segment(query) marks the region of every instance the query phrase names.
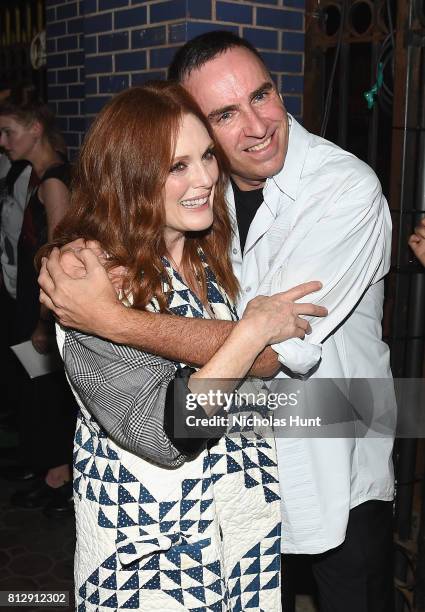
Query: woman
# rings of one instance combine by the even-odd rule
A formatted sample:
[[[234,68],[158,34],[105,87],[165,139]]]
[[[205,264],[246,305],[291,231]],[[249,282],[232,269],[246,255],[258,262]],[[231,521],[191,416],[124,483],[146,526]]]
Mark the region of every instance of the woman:
[[[26,159],[32,166],[24,215],[17,247],[16,313],[19,343],[30,338],[35,349],[41,353],[46,353],[54,347],[54,322],[48,310],[39,303],[36,271],[34,265],[34,257],[40,247],[52,238],[54,229],[65,213],[69,202],[69,163],[63,160],[64,143],[55,125],[55,118],[47,106],[41,103],[16,104],[6,101],[0,105],[0,144],[12,162]],[[75,413],[73,401],[62,372],[49,375],[30,381],[26,375],[22,378],[23,394],[20,421],[21,454],[23,463],[37,473],[43,473],[42,481],[36,481],[32,488],[14,493],[11,500],[14,505],[30,508],[44,507],[49,515],[61,515],[70,510],[69,501],[72,491],[69,461],[72,455],[72,433],[75,426]]]
[[[242,378],[260,351],[269,343],[292,336],[303,337],[309,325],[297,316],[289,320],[278,314],[274,298],[256,298],[217,354],[199,372],[134,349],[70,330],[59,332],[66,370],[80,406],[75,443],[74,482],[77,529],[76,566],[76,598],[78,610],[129,609],[150,610],[279,610],[280,517],[277,474],[273,443],[255,433],[222,438],[214,444],[202,438],[199,429],[191,439],[175,435],[173,419],[184,415],[184,406],[173,406],[173,382],[178,379],[188,393],[207,378]],[[133,307],[191,317],[237,319],[232,302],[239,290],[228,257],[231,230],[223,195],[223,157],[199,108],[180,85],[160,82],[122,92],[103,109],[88,133],[80,155],[69,213],[59,228],[55,245],[61,246],[80,236],[100,242],[112,267],[124,265],[126,271],[121,298]]]

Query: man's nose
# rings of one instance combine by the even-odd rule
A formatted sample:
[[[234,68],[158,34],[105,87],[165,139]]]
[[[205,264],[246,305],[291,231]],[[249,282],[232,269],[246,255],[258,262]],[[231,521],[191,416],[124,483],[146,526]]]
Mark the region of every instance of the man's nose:
[[[245,136],[250,136],[258,138],[262,138],[266,135],[267,131],[267,125],[263,118],[259,112],[253,108],[250,108],[245,114],[244,120],[245,118],[244,132]]]

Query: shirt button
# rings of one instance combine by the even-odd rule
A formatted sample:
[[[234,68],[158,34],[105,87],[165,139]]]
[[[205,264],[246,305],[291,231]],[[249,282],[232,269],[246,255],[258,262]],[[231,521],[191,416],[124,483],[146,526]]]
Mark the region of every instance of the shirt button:
[[[236,255],[238,252],[237,248],[233,248],[232,252]]]
[[[251,287],[249,286],[245,288],[245,292],[248,293],[251,291]]]

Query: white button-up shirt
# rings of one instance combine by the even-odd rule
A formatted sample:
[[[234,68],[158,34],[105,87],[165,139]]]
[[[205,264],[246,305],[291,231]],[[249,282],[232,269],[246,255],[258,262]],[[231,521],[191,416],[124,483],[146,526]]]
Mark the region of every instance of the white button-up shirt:
[[[319,378],[390,378],[389,349],[380,337],[383,300],[383,277],[390,267],[391,219],[378,179],[369,166],[332,143],[311,134],[289,116],[290,126],[288,150],[283,169],[267,181],[263,191],[264,199],[253,220],[248,233],[243,260],[240,251],[233,192],[229,185],[227,196],[235,231],[232,262],[242,288],[239,309],[241,314],[248,301],[258,294],[273,294],[310,280],[320,280],[324,288],[302,300],[324,305],[329,311],[327,318],[312,318],[312,332],[304,340],[292,339],[273,346],[281,362],[294,373]],[[283,526],[282,551],[288,553],[320,553],[340,545],[344,540],[350,509],[368,500],[392,500],[394,484],[391,456],[393,443],[392,437],[346,438],[278,438],[277,443],[281,489]]]

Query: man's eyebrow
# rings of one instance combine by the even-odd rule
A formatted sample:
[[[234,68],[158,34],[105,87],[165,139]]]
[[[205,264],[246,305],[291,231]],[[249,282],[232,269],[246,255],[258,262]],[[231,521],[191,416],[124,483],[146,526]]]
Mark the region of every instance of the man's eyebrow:
[[[222,107],[213,111],[209,113],[207,118],[210,120],[215,118],[220,115],[227,112],[231,112],[237,110],[239,106],[235,105],[227,105],[229,106]]]
[[[228,105],[212,111],[208,114],[207,119],[212,120],[224,113],[234,111],[239,109],[238,105]],[[251,93],[249,97],[251,101],[262,92],[271,90],[274,88],[274,84],[270,81],[266,81],[252,93]]]
[[[261,93],[265,91],[269,91],[275,88],[272,82],[268,81],[266,81],[259,87],[253,92],[250,95],[250,97],[251,101]]]

